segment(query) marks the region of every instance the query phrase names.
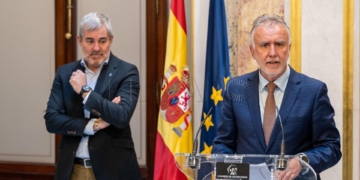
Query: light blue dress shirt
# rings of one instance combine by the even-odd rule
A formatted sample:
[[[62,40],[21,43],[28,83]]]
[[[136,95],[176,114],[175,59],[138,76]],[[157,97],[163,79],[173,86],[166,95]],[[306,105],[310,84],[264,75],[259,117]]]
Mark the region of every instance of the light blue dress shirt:
[[[87,84],[92,89],[94,90],[97,82],[97,80],[103,67],[103,66],[108,64],[109,59],[108,59],[101,64],[96,73],[95,73],[87,67],[86,63],[85,62],[83,58],[80,63],[81,63],[81,65],[85,67],[85,72]],[[76,157],[84,159],[86,159],[90,158],[88,148],[88,144],[89,136],[83,136],[81,140],[78,148],[76,152]],[[95,133],[93,129],[94,121],[95,123],[96,118],[92,118],[88,123],[84,130],[84,134],[90,135],[94,135]],[[89,118],[90,117],[90,113],[88,110],[84,109],[85,118]],[[83,101],[83,104],[85,104],[91,92],[86,95]]]

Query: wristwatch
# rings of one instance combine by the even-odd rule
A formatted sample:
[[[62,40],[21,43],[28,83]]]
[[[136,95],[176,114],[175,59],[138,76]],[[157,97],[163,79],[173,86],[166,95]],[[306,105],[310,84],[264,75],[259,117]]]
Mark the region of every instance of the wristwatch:
[[[300,160],[300,162],[303,167],[303,168],[307,166],[302,162],[302,161],[307,162],[305,163],[309,164],[309,160],[307,156],[305,155],[307,154],[301,153],[297,154],[294,156],[297,157],[297,158],[302,160],[301,162]]]
[[[82,86],[80,93],[81,97],[85,92],[88,92],[92,90],[91,87],[87,86],[89,85],[86,85]]]

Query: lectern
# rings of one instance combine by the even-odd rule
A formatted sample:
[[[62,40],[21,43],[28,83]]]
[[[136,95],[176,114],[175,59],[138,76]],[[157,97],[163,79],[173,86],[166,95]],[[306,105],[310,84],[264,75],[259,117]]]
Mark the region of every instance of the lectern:
[[[292,155],[267,155],[245,154],[241,155],[221,154],[199,154],[177,153],[175,155],[175,161],[179,169],[187,176],[191,179],[198,180],[210,180],[214,179],[219,180],[225,180],[223,179],[232,180],[277,180],[275,176],[276,171],[280,171],[283,164],[288,164],[288,161],[292,158],[298,158]],[[303,169],[299,175],[295,180],[316,180],[317,178],[316,174],[312,167],[301,159],[298,160],[304,165]]]

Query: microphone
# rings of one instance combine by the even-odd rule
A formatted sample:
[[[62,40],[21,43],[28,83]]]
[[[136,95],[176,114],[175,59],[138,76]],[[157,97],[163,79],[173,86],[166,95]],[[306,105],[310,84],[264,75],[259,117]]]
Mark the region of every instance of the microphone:
[[[191,154],[187,158],[186,162],[187,166],[188,166],[193,169],[200,169],[200,157],[199,157],[196,155],[198,150],[198,136],[201,129],[204,124],[204,123],[207,118],[207,116],[206,116],[202,122],[201,121],[200,126],[198,130],[197,131],[195,138],[193,142],[193,149]],[[207,115],[210,113],[212,109],[212,107],[211,107]]]
[[[280,150],[280,156],[276,161],[276,169],[282,171],[286,169],[287,168],[288,158],[285,158],[285,143],[284,134],[284,130],[280,114],[277,106],[276,105],[277,116],[279,119],[280,124],[282,132],[282,140]]]

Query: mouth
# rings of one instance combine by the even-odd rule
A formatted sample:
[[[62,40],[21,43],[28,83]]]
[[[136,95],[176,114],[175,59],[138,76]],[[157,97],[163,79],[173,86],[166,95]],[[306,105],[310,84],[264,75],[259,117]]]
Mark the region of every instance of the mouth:
[[[271,68],[276,68],[279,67],[277,66],[281,64],[280,63],[279,61],[269,61],[265,63],[267,64],[266,65],[270,67]]]
[[[90,54],[89,58],[93,60],[93,61],[97,61],[102,59],[102,54]]]
[[[280,64],[280,62],[275,60],[276,61],[269,61],[265,63],[267,64]]]
[[[100,54],[90,54],[90,56],[101,56],[103,54],[98,53]]]

